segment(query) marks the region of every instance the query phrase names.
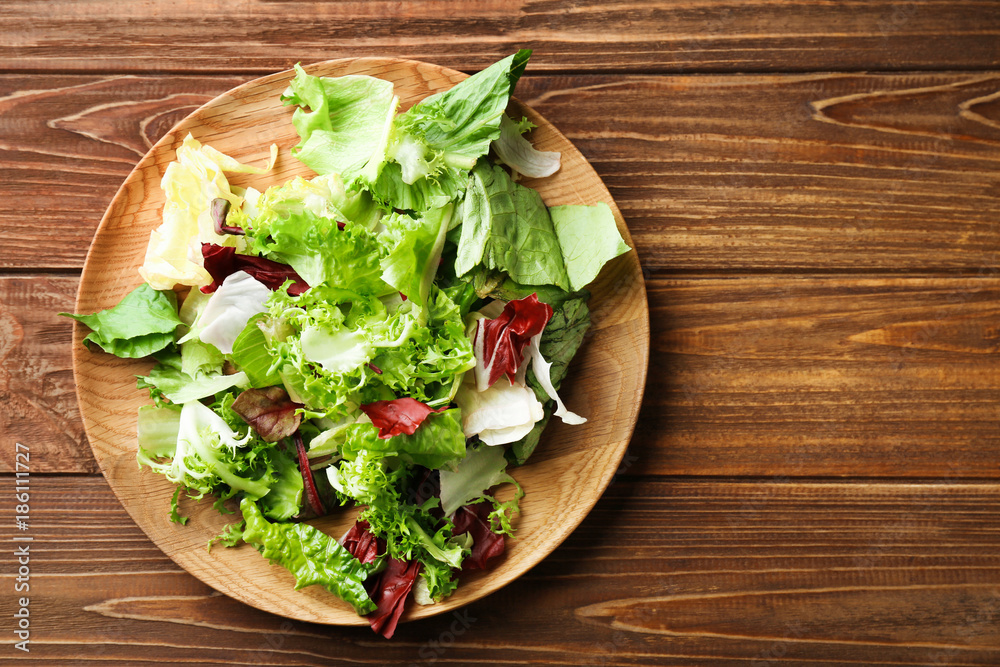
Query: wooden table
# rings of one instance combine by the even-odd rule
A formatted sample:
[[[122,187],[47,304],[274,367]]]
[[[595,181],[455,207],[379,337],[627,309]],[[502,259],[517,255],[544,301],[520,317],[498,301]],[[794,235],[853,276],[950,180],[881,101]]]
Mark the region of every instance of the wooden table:
[[[793,665],[999,665],[1000,648],[1000,4],[983,1],[838,2],[751,0],[479,2],[145,2],[4,0],[0,8],[0,428],[3,480],[0,526],[4,547],[2,664],[323,664]],[[402,626],[388,643],[364,628],[337,628],[287,621],[222,597],[173,564],[136,528],[98,472],[78,416],[70,360],[70,322],[54,313],[72,309],[83,259],[100,217],[126,174],[156,138],[193,108],[243,81],[302,62],[361,55],[400,56],[474,72],[519,47],[536,49],[517,94],[561,129],[596,167],[626,216],[646,274],[653,338],[645,405],[620,473],[589,517],[561,548],[517,582],[459,612]],[[30,534],[30,654],[15,650],[12,617],[18,610],[16,538]],[[30,450],[30,527],[15,530],[15,442]]]

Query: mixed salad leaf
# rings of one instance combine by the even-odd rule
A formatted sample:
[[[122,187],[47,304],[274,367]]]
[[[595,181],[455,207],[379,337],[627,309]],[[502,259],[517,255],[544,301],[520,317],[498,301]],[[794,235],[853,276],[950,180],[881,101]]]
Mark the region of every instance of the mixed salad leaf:
[[[270,168],[247,167],[188,136],[161,181],[167,199],[163,222],[151,235],[139,287],[109,311],[73,317],[93,330],[84,340],[121,357],[153,356],[157,365],[137,382],[154,400],[139,410],[137,461],[177,485],[169,515],[180,524],[186,500],[215,495],[215,508],[236,518],[213,542],[250,545],[294,575],[297,588],[318,583],[368,617],[375,632],[391,637],[408,601],[434,605],[455,591],[460,571],[487,567],[502,554],[524,492],[508,469],[528,460],[551,416],[573,425],[586,421],[566,407],[557,392],[590,324],[585,287],[609,260],[627,251],[608,205],[547,207],[537,192],[517,181],[519,174],[543,178],[559,169],[559,153],[537,151],[523,135],[530,127],[504,113],[530,53],[521,50],[445,91],[424,99],[402,114],[391,83],[367,76],[314,77],[299,66],[283,99],[301,140],[291,153],[317,174],[258,189],[230,186],[225,172],[266,173]],[[359,508],[357,523],[339,542],[303,521],[350,504]],[[515,487],[503,502],[492,491],[501,484]]]

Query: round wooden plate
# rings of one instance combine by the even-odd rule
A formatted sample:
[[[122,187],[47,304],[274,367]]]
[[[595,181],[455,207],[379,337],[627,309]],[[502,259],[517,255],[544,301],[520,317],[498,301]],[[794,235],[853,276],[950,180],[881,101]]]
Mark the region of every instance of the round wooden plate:
[[[458,592],[440,604],[425,607],[411,603],[402,620],[422,618],[465,605],[509,583],[544,558],[564,540],[590,510],[613,477],[631,437],[643,394],[649,347],[648,309],[640,267],[634,250],[608,264],[590,289],[593,326],[560,392],[569,408],[590,419],[584,426],[566,426],[554,418],[529,463],[512,471],[526,492],[516,524],[517,538],[507,540],[507,553],[491,570],[461,574]],[[173,484],[135,462],[137,407],[150,403],[147,392],[136,389],[135,375],[148,373],[151,362],[124,360],[82,346],[85,327],[77,324],[74,336],[74,369],[81,412],[91,447],[108,482],[130,515],[159,548],[183,568],[213,588],[254,607],[299,620],[331,624],[360,625],[368,623],[337,598],[317,585],[296,592],[293,577],[279,565],[272,566],[251,546],[205,549],[208,540],[237,518],[218,515],[210,500],[181,502],[190,519],[186,526],[169,522],[168,514]],[[187,133],[242,162],[265,165],[271,143],[279,144],[280,156],[275,168],[265,175],[233,177],[231,183],[263,188],[311,172],[292,158],[288,150],[298,142],[289,109],[278,100],[294,73],[286,71],[249,82],[209,102],[178,124],[145,155],[120,188],[99,226],[83,271],[75,312],[90,313],[111,307],[142,282],[138,273],[151,230],[160,224],[164,196],[158,185],[162,175]],[[578,150],[543,117],[513,100],[510,115],[525,115],[538,126],[529,136],[537,148],[562,152],[562,167],[554,176],[524,183],[539,190],[547,205],[607,203],[613,211],[624,239],[632,246],[630,235],[606,187]],[[467,75],[427,63],[392,59],[362,58],[322,62],[305,68],[314,75],[366,74],[392,81],[404,109],[428,95],[449,88]],[[340,536],[353,522],[353,512],[343,512],[313,523],[333,536]]]

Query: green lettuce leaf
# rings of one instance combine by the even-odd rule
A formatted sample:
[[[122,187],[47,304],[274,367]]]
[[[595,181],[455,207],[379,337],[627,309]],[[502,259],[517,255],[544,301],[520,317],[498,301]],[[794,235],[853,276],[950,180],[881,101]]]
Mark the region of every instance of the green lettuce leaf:
[[[461,507],[484,499],[484,493],[493,486],[503,483],[512,483],[520,487],[517,483],[506,471],[508,462],[504,454],[506,448],[497,446],[483,445],[469,450],[467,456],[458,463],[454,471],[440,470],[440,494],[441,508],[446,516],[450,516]]]
[[[451,409],[429,415],[412,435],[403,434],[384,439],[378,438],[378,429],[370,423],[359,423],[346,426],[338,434],[340,441],[338,448],[340,455],[349,460],[355,460],[362,450],[382,457],[397,456],[410,463],[433,469],[441,468],[461,460],[466,454],[465,437],[462,430],[460,410]]]
[[[267,314],[260,314],[250,319],[247,325],[234,342],[233,346],[232,359],[247,376],[251,388],[262,388],[282,384],[281,376],[272,368],[274,361],[268,349],[265,335],[258,324],[267,319]]]
[[[531,431],[520,440],[510,445],[506,453],[506,456],[510,462],[516,465],[523,465],[528,459],[536,448],[540,441],[541,436],[549,421],[552,415],[552,407],[546,403],[545,408],[545,416],[534,425]]]
[[[395,209],[417,213],[434,208],[439,208],[459,199],[465,192],[468,180],[468,170],[454,167],[444,167],[433,177],[421,178],[412,183],[407,183],[403,181],[402,167],[397,163],[389,161],[381,171],[379,177],[370,187],[371,197],[387,210]]]
[[[243,533],[243,540],[254,546],[267,559],[286,568],[296,579],[296,590],[312,585],[318,584],[352,606],[359,615],[365,615],[375,610],[376,606],[369,597],[363,584],[369,573],[369,568],[355,558],[333,538],[306,523],[285,523],[277,524],[268,522],[254,502],[248,498],[244,498],[239,505],[246,523]]]
[[[270,449],[269,464],[271,476],[273,480],[268,491],[258,502],[264,513],[269,518],[276,521],[288,521],[298,514],[302,508],[302,497],[304,489],[304,481],[296,460],[276,445]]]
[[[571,290],[579,290],[594,280],[606,262],[630,250],[618,231],[613,213],[606,203],[601,202],[593,206],[568,205],[550,207],[549,212],[562,251]]]
[[[335,421],[356,418],[359,404],[408,396],[436,407],[449,402],[456,377],[474,366],[471,342],[466,335],[459,310],[438,308],[438,302],[444,299],[433,285],[428,296],[433,305],[426,326],[420,323],[423,309],[409,301],[403,302],[394,292],[391,298],[364,297],[341,289],[321,286],[315,287],[296,297],[276,292],[270,303],[272,321],[280,324],[267,343],[283,383],[293,399]],[[440,312],[448,313],[442,321],[433,316]]]
[[[180,424],[181,405],[160,406],[143,405],[139,407],[137,423],[137,437],[140,455],[156,459],[161,457],[172,456],[176,447]]]
[[[181,353],[166,350],[156,355],[158,362],[151,370],[148,376],[139,376],[137,385],[140,389],[147,388],[154,399],[166,398],[179,405],[210,396],[234,387],[245,388],[249,386],[249,377],[242,371],[232,374],[223,374],[221,363],[206,373],[198,369],[204,368],[205,352],[204,347],[211,347],[204,344],[190,345],[194,340],[181,344]],[[195,360],[185,364],[186,353],[195,354]],[[185,365],[196,373],[191,375],[184,371]]]
[[[281,187],[276,190],[268,189],[259,203],[259,213],[246,235],[248,246],[252,251],[291,266],[313,288],[323,284],[340,287],[365,295],[383,295],[393,290],[381,280],[380,249],[376,238],[365,226],[348,222],[341,230],[336,218],[317,214],[303,203],[285,195]]]
[[[225,357],[219,349],[210,343],[206,343],[194,337],[180,345],[181,365],[180,369],[182,373],[192,378],[207,375],[221,374],[224,365]]]
[[[74,319],[89,327],[93,331],[84,338],[84,344],[92,343],[107,352],[123,358],[141,358],[164,349],[174,341],[176,327],[182,324],[178,314],[176,295],[171,291],[157,291],[146,283],[142,284],[125,296],[119,304],[109,309],[88,315],[65,313],[60,314]]]
[[[485,160],[477,164],[472,173],[462,212],[463,223],[456,256],[455,273],[461,277],[481,263],[486,269],[501,270],[519,283],[535,285],[555,285],[566,290],[570,286],[558,239],[547,209],[536,191],[514,182],[502,167],[491,165]]]
[[[522,50],[465,79],[450,89],[427,97],[396,118],[396,136],[389,148],[389,154],[402,168],[403,183],[414,183],[419,178],[436,176],[445,166],[471,169],[479,158],[488,152],[492,141],[499,137],[501,120],[517,81],[526,66],[531,51]]]
[[[297,67],[297,74],[283,98],[286,103],[299,105],[292,118],[301,140],[292,153],[320,174],[340,173],[349,190],[367,189],[383,208],[419,212],[440,207],[461,197],[466,187],[468,171],[500,135],[500,122],[517,81],[525,67],[531,51],[522,50],[440,93],[425,98],[403,114],[393,116],[398,101],[392,92],[392,84],[372,77],[350,76],[335,78],[313,78]]]
[[[310,76],[296,63],[296,75],[282,99],[287,104],[299,105],[291,119],[302,141],[292,150],[294,156],[319,174],[339,173],[348,189],[354,189],[357,184],[367,185],[375,181],[386,158],[386,150],[398,102],[391,82],[368,76],[349,75],[334,78]]]
[[[384,223],[386,229],[377,237],[385,252],[380,262],[382,269],[382,279],[419,306],[423,310],[418,319],[421,324],[425,324],[427,320],[426,312],[432,284],[437,271],[453,208],[450,204],[443,208],[431,210],[416,219],[398,214],[389,217]]]

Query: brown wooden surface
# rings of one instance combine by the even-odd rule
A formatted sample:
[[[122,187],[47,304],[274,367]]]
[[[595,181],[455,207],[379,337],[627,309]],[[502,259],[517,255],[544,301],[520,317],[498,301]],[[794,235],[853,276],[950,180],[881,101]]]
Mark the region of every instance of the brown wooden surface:
[[[439,0],[348,2],[287,2],[279,0],[185,0],[126,3],[109,0],[55,0],[42,9],[33,0],[6,0],[0,11],[6,34],[0,45],[0,60],[13,69],[60,71],[276,71],[296,63],[347,57],[391,55],[434,62],[457,69],[480,69],[520,47],[537,49],[537,70],[767,71],[978,68],[994,66],[1000,54],[1000,8],[987,0],[912,0],[908,2],[811,2],[803,0],[684,0],[669,3],[628,0],[485,0],[462,3]]]
[[[0,472],[0,535],[10,555],[13,536],[32,535],[32,653],[14,651],[12,631],[0,640],[0,664],[410,664],[697,665],[1000,665],[1000,355],[1000,14],[994,2],[783,2],[238,2],[90,2],[0,2]],[[637,428],[617,477],[593,511],[563,545],[521,579],[460,611],[403,625],[390,643],[361,628],[334,628],[282,619],[219,595],[176,566],[135,526],[96,469],[73,396],[69,322],[53,313],[71,309],[87,249],[106,206],[146,149],[189,112],[228,88],[295,63],[358,55],[410,57],[473,72],[521,45],[537,49],[517,95],[558,127],[595,167],[623,212],[646,273],[652,333],[649,378]],[[31,447],[31,530],[14,529],[14,441]],[[14,560],[6,556],[0,614],[11,620],[15,607]]]

